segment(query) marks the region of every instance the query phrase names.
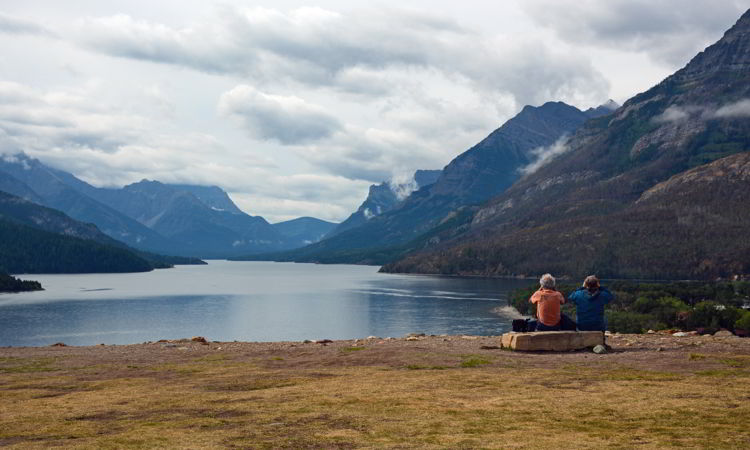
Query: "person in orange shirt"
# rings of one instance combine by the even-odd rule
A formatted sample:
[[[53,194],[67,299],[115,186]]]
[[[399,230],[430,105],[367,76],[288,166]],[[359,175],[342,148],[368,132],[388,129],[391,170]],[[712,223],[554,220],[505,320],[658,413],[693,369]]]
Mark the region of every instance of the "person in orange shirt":
[[[550,274],[544,274],[540,279],[540,283],[541,287],[530,297],[529,301],[536,305],[538,322],[536,330],[543,331],[576,330],[576,324],[569,318],[565,314],[561,314],[561,305],[565,303],[565,299],[563,295],[555,289],[556,283],[555,278]]]

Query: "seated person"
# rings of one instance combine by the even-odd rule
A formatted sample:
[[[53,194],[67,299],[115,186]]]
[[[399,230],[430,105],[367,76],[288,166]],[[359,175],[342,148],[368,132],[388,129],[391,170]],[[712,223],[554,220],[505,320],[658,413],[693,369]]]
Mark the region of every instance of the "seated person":
[[[568,299],[572,302],[576,304],[576,318],[578,330],[585,331],[606,331],[606,321],[604,317],[604,306],[612,301],[614,297],[612,293],[605,288],[600,286],[600,282],[596,276],[590,275],[585,280],[582,287],[573,292]]]
[[[550,274],[544,274],[540,280],[541,287],[528,300],[537,306],[537,331],[543,331],[576,330],[576,324],[569,318],[565,315],[561,313],[561,305],[565,303],[565,299],[563,295],[555,289],[555,278]]]

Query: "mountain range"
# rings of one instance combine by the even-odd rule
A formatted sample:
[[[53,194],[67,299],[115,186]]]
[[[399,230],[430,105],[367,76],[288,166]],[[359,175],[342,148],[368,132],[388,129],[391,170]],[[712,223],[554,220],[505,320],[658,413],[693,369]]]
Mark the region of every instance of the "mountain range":
[[[108,272],[138,272],[170,267],[174,264],[206,264],[202,261],[190,258],[164,256],[136,250],[102,233],[95,225],[79,222],[59,211],[51,209],[10,194],[0,191],[0,272],[19,273],[75,273]]]
[[[523,170],[536,162],[546,150],[577,129],[588,119],[610,113],[617,105],[611,101],[600,107],[583,111],[562,102],[549,102],[539,107],[527,106],[518,114],[477,144],[458,156],[441,171],[430,173],[429,184],[424,184],[404,199],[394,202],[393,195],[387,185],[372,186],[367,201],[329,237],[315,244],[283,253],[242,257],[235,259],[270,259],[282,261],[315,262],[338,262],[380,264],[410,249],[412,240],[419,238],[447,221],[464,217],[458,211],[467,206],[477,205],[502,192],[522,176]],[[365,212],[376,210],[383,203],[389,205],[378,213],[365,218]]]
[[[750,127],[750,10],[718,41],[693,58],[687,65],[652,88],[628,100],[612,114],[590,120],[564,143],[564,154],[517,181],[514,185],[474,211],[462,229],[455,227],[441,231],[438,237],[409,255],[384,267],[383,271],[503,276],[537,274],[547,272],[578,277],[591,273],[607,277],[648,278],[712,278],[750,275],[750,217],[747,206]]]
[[[316,242],[337,224],[310,218],[292,223],[270,224],[261,217],[248,215],[239,209],[221,188],[213,186],[172,185],[146,180],[117,189],[95,187],[64,171],[50,167],[23,154],[0,158],[0,190],[61,211],[77,220],[94,224],[105,234],[132,247],[144,250],[182,256],[221,257],[256,252],[289,249]]]

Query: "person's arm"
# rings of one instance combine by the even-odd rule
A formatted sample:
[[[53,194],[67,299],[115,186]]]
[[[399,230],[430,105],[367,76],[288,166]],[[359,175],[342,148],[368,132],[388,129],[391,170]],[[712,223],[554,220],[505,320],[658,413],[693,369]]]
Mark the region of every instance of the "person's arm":
[[[605,305],[609,303],[614,299],[614,295],[606,288],[604,287],[600,287],[600,291],[599,295]]]

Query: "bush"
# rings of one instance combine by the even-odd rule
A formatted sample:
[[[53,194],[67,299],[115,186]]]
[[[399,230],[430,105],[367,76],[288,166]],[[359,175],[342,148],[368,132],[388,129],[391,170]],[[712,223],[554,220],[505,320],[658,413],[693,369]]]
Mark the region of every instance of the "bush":
[[[667,327],[666,324],[658,322],[653,315],[627,311],[616,311],[610,310],[606,311],[607,325],[609,331],[621,333],[642,333],[650,329],[662,329]]]
[[[739,329],[744,330],[750,332],[750,311],[742,311],[741,315],[739,319],[735,321],[734,326],[735,330]]]
[[[658,322],[663,323],[668,327],[672,327],[676,326],[678,319],[678,313],[688,311],[690,307],[677,298],[673,297],[650,298],[644,297],[640,297],[633,303],[633,310],[639,313],[653,315]]]
[[[734,329],[735,323],[742,314],[742,310],[731,306],[723,305],[713,301],[706,301],[696,304],[687,320],[687,324],[688,329],[705,328],[712,330],[717,330],[721,328]]]

